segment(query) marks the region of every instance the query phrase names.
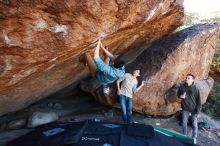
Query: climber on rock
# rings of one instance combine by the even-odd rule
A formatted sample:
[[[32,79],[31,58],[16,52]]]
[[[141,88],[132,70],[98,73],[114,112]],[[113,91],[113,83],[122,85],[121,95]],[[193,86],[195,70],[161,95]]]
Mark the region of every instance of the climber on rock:
[[[85,53],[85,59],[88,67],[92,76],[93,77],[94,77],[103,85],[107,85],[114,82],[125,74],[125,69],[124,65],[125,65],[124,61],[118,57],[117,58],[105,48],[103,46],[100,40],[99,40],[97,45],[94,51],[94,57],[92,58],[89,53]],[[100,53],[100,47],[108,58],[105,60],[105,62],[100,58],[99,51]],[[110,60],[113,63],[109,64]]]

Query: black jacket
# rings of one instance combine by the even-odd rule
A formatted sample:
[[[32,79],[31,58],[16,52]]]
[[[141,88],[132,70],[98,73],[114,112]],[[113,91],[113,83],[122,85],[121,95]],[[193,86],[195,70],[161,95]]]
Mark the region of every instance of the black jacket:
[[[181,85],[180,86],[179,90],[180,94],[184,92],[186,92],[186,98],[182,100],[181,105],[183,110],[190,111],[188,112],[193,112],[197,114],[200,112],[201,108],[201,102],[200,93],[198,88],[194,83],[190,86],[189,86],[185,83]]]

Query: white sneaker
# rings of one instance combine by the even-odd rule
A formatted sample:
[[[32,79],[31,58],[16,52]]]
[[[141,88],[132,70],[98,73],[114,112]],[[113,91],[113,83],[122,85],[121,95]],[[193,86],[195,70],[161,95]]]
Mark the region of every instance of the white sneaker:
[[[193,138],[194,142],[195,145],[197,143],[197,139],[195,138]]]
[[[110,88],[108,87],[104,87],[104,89],[103,89],[105,94],[109,94]]]

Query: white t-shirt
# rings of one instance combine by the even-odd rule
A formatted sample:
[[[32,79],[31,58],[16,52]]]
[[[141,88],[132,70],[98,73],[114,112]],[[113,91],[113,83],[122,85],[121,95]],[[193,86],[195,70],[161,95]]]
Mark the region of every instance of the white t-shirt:
[[[120,95],[122,95],[132,98],[132,95],[135,90],[136,90],[138,82],[136,78],[137,77],[135,77],[131,74],[130,73],[126,73],[125,75],[121,77],[121,78],[117,81],[122,82],[120,89]]]

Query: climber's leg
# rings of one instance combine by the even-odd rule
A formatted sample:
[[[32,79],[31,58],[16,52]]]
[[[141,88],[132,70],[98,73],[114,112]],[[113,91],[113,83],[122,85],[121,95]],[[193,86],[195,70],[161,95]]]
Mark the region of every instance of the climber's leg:
[[[87,53],[89,52],[85,53],[85,60],[90,72],[93,78],[94,77],[95,78],[96,77],[97,69],[96,65],[93,59],[89,53]]]

